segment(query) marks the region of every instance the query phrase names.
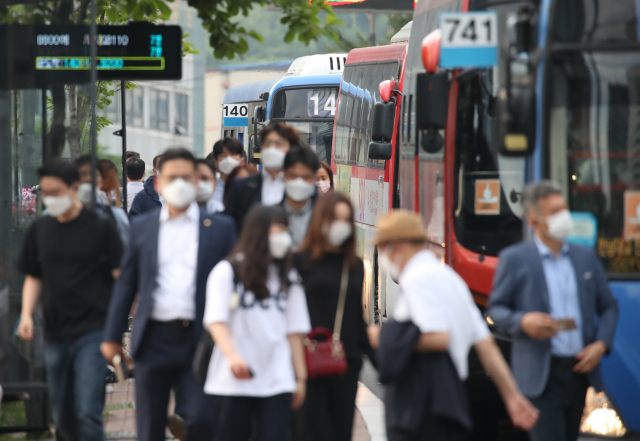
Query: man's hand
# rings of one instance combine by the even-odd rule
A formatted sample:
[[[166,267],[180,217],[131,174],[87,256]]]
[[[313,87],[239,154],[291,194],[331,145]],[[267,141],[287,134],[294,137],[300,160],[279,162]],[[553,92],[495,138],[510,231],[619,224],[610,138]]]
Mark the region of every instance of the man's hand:
[[[100,349],[103,356],[107,362],[107,363],[112,364],[113,358],[116,354],[123,355],[123,349],[121,344],[116,342],[110,341],[106,341],[101,343]]]
[[[538,420],[539,412],[530,402],[527,398],[520,394],[517,394],[506,400],[506,408],[514,426],[527,431],[531,430],[535,425]]]
[[[21,315],[20,322],[18,326],[18,333],[20,338],[24,341],[29,341],[33,340],[33,334],[34,326],[33,317],[30,315]]]
[[[520,326],[523,331],[532,338],[538,340],[546,340],[556,335],[560,329],[559,323],[551,318],[549,314],[538,312],[529,312],[524,315],[521,320]]]
[[[292,399],[292,409],[295,410],[299,409],[303,405],[306,395],[306,380],[301,379],[296,382],[296,389],[293,394]]]
[[[252,375],[250,369],[244,359],[238,354],[234,354],[227,359],[233,374],[236,379],[251,379]]]
[[[599,340],[586,346],[580,353],[576,355],[576,359],[579,359],[578,363],[574,366],[573,371],[580,374],[588,374],[599,364],[600,360],[607,350],[606,345],[601,341]]]
[[[370,344],[373,349],[377,349],[379,347],[380,331],[380,326],[374,325],[372,326],[368,326],[367,328],[367,332]]]

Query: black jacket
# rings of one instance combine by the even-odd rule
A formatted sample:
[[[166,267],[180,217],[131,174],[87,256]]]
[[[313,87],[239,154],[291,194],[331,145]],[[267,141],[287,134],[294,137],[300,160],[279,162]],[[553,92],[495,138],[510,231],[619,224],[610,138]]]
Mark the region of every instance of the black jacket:
[[[448,352],[428,353],[415,353],[414,349],[420,337],[420,329],[411,322],[398,322],[391,319],[382,327],[378,352],[378,369],[380,382],[387,385],[385,393],[386,420],[387,428],[413,433],[418,431],[427,416],[436,416],[453,421],[470,431],[472,424],[466,389],[457,372]]]
[[[253,205],[261,202],[262,192],[262,173],[251,175],[246,178],[235,180],[229,190],[225,205],[225,210],[224,214],[231,216],[234,220],[238,231],[240,231],[245,217],[249,210]]]
[[[132,203],[128,214],[130,219],[135,216],[152,210],[162,206],[159,196],[154,187],[154,180],[155,176],[150,176],[144,183],[143,190],[137,193]]]

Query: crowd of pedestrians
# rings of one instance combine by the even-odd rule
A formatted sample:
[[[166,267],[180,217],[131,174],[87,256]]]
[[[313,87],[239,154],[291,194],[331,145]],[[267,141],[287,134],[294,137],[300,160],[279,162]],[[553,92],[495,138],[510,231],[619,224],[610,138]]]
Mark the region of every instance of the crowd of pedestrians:
[[[400,286],[400,295],[390,320],[382,328],[364,323],[362,301],[365,267],[357,252],[354,210],[349,198],[335,189],[332,169],[303,144],[295,128],[276,123],[261,131],[261,171],[247,161],[242,143],[229,137],[217,142],[207,159],[197,159],[185,148],[170,149],[153,159],[153,174],[145,179],[145,163],[136,152],[127,152],[127,173],[121,183],[114,163],[103,158],[95,164],[97,194],[92,194],[92,158],[82,156],[72,163],[52,159],[39,170],[41,198],[47,211],[29,229],[18,265],[25,276],[19,334],[23,340],[33,339],[35,306],[41,301],[44,315],[45,363],[57,438],[61,440],[104,440],[102,418],[107,368],[121,359],[135,378],[137,431],[140,441],[163,440],[168,424],[178,439],[193,441],[349,441],[352,433],[356,393],[364,356],[368,356],[386,387],[387,436],[390,441],[463,440],[472,428],[464,382],[468,375],[468,356],[472,347],[497,388],[514,425],[530,432],[531,440],[572,441],[576,439],[587,386],[602,387],[598,362],[611,348],[618,310],[600,265],[592,250],[567,244],[567,206],[558,187],[548,181],[529,185],[523,195],[525,212],[536,238],[503,250],[486,314],[494,324],[513,336],[512,374],[464,280],[431,252],[421,217],[400,209],[380,218],[374,243],[379,253],[379,263]],[[194,358],[205,347],[211,351],[204,373],[195,372]],[[128,350],[122,344],[132,315],[133,319]],[[126,184],[128,215],[122,208],[121,188]],[[176,415],[166,414],[173,393]]]

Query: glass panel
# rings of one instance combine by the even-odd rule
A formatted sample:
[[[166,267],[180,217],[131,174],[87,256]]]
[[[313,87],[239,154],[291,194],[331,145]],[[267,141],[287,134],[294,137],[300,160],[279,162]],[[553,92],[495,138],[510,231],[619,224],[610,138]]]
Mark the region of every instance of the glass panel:
[[[176,93],[175,98],[176,107],[175,110],[175,117],[174,130],[176,134],[185,136],[189,134],[189,99],[188,95],[184,94]]]
[[[273,119],[285,119],[298,118],[302,119],[317,118],[335,118],[336,102],[338,91],[337,87],[328,87],[324,88],[315,88],[287,89],[276,92],[273,102]]]
[[[288,120],[284,120],[287,124],[296,128],[300,133],[303,142],[316,152],[320,160],[330,163],[331,159],[331,145],[334,125],[333,122],[299,122]]]
[[[639,38],[638,29],[637,0],[566,0],[557,2],[556,10],[557,12],[554,18],[554,30],[552,35],[553,41],[568,43],[605,43],[628,42],[637,43]]]
[[[140,87],[136,87],[135,89],[126,91],[126,115],[127,125],[138,127],[143,127],[144,123],[143,119],[144,99],[144,88]]]
[[[150,128],[153,129],[163,131],[169,131],[169,93],[165,91],[160,91],[152,89],[150,91],[149,105],[150,111]]]
[[[640,276],[640,56],[639,52],[615,53],[584,52],[571,54],[555,59],[552,70],[550,124],[550,175],[564,186],[572,212],[591,213],[597,226],[597,251],[608,272]]]

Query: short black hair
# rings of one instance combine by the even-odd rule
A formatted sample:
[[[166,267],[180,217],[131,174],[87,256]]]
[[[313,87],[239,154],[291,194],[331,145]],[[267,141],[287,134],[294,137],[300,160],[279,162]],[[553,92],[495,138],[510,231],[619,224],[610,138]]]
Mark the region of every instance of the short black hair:
[[[208,166],[211,170],[215,177],[216,171],[216,169],[212,162],[206,159],[198,158],[200,159],[196,159],[196,165],[202,164]]]
[[[146,167],[145,163],[142,159],[135,157],[131,157],[127,162],[127,177],[134,181],[138,181],[143,178],[145,171],[145,167]]]
[[[38,169],[38,174],[40,178],[47,177],[53,177],[61,179],[66,185],[70,186],[79,181],[79,174],[78,169],[75,165],[60,159],[53,159],[48,161]]]
[[[86,165],[91,164],[91,156],[87,154],[88,155],[84,155],[80,156],[74,160],[74,164],[76,167],[78,169]]]
[[[184,148],[171,148],[163,153],[160,157],[158,164],[157,170],[161,170],[164,164],[169,161],[174,160],[182,159],[193,163],[194,169],[196,168],[196,160],[192,152]]]
[[[157,170],[159,167],[159,161],[162,156],[162,154],[158,155],[156,155],[153,159],[152,163],[154,168]]]
[[[132,158],[141,158],[140,153],[133,151],[126,151],[125,156],[125,160],[127,161]]]
[[[223,152],[225,148],[233,155],[241,155],[244,159],[245,153],[243,144],[236,138],[227,137],[218,141],[214,144],[212,153],[215,160],[218,160],[218,158]]]
[[[313,152],[310,148],[304,147],[299,148],[294,148],[289,151],[286,155],[284,161],[284,169],[285,171],[296,164],[301,163],[305,165],[315,172],[320,168],[320,162],[315,152]]]
[[[214,153],[212,150],[205,158],[206,160],[212,162],[212,164],[215,159]]]

